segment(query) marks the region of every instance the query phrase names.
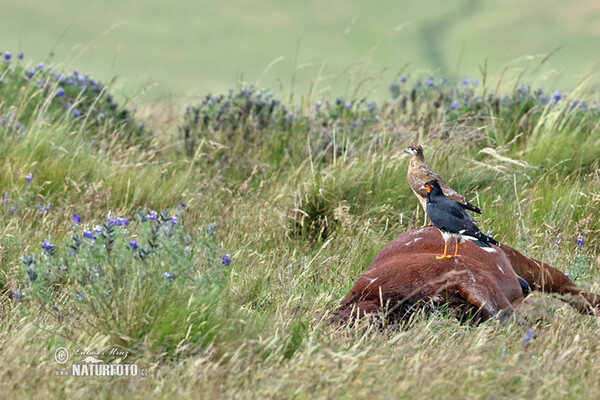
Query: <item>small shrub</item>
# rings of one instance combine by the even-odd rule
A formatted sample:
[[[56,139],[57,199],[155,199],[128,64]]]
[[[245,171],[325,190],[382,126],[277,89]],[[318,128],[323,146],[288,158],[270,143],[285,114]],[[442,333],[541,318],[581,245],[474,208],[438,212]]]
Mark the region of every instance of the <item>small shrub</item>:
[[[166,212],[138,212],[139,235],[131,235],[129,218],[109,219],[101,226],[74,233],[70,242],[59,246],[47,240],[43,242],[41,254],[34,256],[26,254],[22,257],[26,286],[20,291],[25,299],[33,299],[65,326],[111,335],[116,344],[129,348],[144,346],[152,351],[165,352],[169,358],[181,352],[181,348],[203,347],[213,342],[224,327],[218,327],[222,313],[226,307],[225,295],[228,278],[229,255],[221,257],[213,240],[216,224],[209,225],[204,233],[194,238],[186,233],[181,223],[183,215],[180,209],[172,217]]]

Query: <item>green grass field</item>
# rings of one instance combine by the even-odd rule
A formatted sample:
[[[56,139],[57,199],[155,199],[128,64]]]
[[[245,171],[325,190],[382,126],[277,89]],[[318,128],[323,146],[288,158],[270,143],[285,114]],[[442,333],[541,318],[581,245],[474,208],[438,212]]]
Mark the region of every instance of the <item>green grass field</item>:
[[[419,23],[386,37],[396,26],[420,16],[435,25],[449,6],[396,9],[395,15],[385,6],[294,4],[282,11],[269,2],[231,6],[162,4],[168,11],[110,2],[101,8],[78,3],[46,2],[31,10],[10,0],[4,4],[0,31],[12,56],[0,65],[0,397],[49,398],[479,398],[575,399],[600,397],[598,316],[582,316],[558,298],[535,293],[517,319],[501,324],[495,319],[477,326],[461,324],[442,310],[430,316],[417,315],[409,326],[385,331],[367,323],[337,330],[325,323],[378,252],[398,235],[422,224],[422,210],[406,182],[407,158],[402,149],[419,138],[431,166],[485,211],[478,224],[500,241],[565,272],[583,289],[600,294],[600,164],[600,97],[595,77],[579,82],[594,61],[598,25],[582,23],[598,13],[596,3],[581,1],[577,10],[526,3],[518,17],[482,2],[439,35],[444,60],[434,60]],[[128,351],[127,359],[108,354],[95,355],[106,361],[134,364],[149,375],[132,378],[57,376],[83,358],[76,349],[92,352]],[[144,104],[122,101],[147,79],[176,94],[176,106],[167,99]],[[547,53],[565,41],[575,40],[545,63],[542,56],[512,64],[510,60],[525,53]],[[286,60],[266,73],[257,88],[240,85],[238,76],[253,84],[270,61],[280,55]],[[357,90],[361,77],[374,76],[384,66],[391,69],[376,91],[372,81]],[[322,76],[345,76],[337,87],[333,78],[309,91],[323,60],[328,60]],[[200,32],[214,32],[223,39],[203,49]],[[56,362],[55,353],[60,346],[71,352],[65,368]],[[98,33],[121,19],[130,21],[104,37]],[[491,59],[489,75],[475,74],[484,57]],[[182,16],[176,27],[164,23],[167,11]],[[343,69],[359,59],[371,61],[347,74]],[[496,71],[511,65],[499,88]],[[506,33],[495,23],[501,20],[515,24]],[[537,28],[561,21],[552,34]],[[68,28],[64,37],[40,34]],[[54,60],[44,59],[57,41]],[[298,38],[301,42],[298,62],[294,62]],[[113,74],[122,76],[115,85],[108,83]],[[465,33],[471,38],[459,55]],[[400,71],[408,76],[406,83],[395,77]],[[373,57],[367,51],[381,39]],[[317,60],[315,67],[293,68]],[[317,94],[331,85],[329,97]],[[536,44],[518,39],[526,33]],[[290,99],[291,81],[298,85]],[[343,34],[356,14],[350,33]]]
[[[480,67],[487,58],[490,78],[497,79],[505,68],[510,81],[523,73],[528,82],[562,90],[572,88],[588,71],[598,69],[600,49],[600,8],[595,0],[579,0],[567,3],[557,0],[504,1],[500,3],[473,0],[453,2],[441,1],[413,2],[380,1],[375,3],[306,1],[286,4],[275,1],[220,3],[213,2],[105,1],[100,4],[67,0],[27,2],[5,0],[2,6],[0,33],[5,50],[23,50],[31,60],[45,60],[52,51],[56,62],[64,64],[66,70],[78,68],[104,80],[119,76],[120,92],[135,97],[143,87],[153,87],[142,99],[146,101],[170,98],[184,103],[210,92],[222,93],[241,80],[286,94],[306,95],[310,83],[335,96],[354,89],[363,78],[376,78],[365,87],[376,92],[379,98],[387,95],[387,86],[410,62],[409,72],[433,73],[452,79],[481,77]],[[558,51],[537,71],[539,61],[560,47]]]

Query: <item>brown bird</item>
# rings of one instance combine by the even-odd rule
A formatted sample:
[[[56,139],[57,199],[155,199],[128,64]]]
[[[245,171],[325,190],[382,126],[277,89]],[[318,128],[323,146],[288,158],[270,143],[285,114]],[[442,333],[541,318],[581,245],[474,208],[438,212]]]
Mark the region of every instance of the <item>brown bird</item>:
[[[437,180],[445,196],[454,201],[465,209],[481,214],[481,210],[466,200],[464,196],[452,189],[441,177],[441,176],[432,169],[425,163],[422,146],[410,146],[403,150],[411,155],[407,176],[408,183],[420,202],[425,212],[425,222],[427,218],[426,206],[427,198],[427,192],[421,189],[426,182],[433,180]]]

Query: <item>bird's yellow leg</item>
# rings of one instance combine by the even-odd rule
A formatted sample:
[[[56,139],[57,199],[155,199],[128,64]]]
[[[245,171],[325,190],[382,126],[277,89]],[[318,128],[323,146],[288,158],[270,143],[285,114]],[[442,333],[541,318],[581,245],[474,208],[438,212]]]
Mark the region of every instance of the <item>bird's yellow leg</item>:
[[[454,257],[460,257],[462,256],[458,255],[459,244],[460,242],[457,238],[456,243],[456,245],[455,252],[453,256]]]
[[[436,256],[436,259],[453,258],[451,257],[453,256],[447,255],[447,247],[448,247],[447,243],[445,243],[444,254],[441,256]]]

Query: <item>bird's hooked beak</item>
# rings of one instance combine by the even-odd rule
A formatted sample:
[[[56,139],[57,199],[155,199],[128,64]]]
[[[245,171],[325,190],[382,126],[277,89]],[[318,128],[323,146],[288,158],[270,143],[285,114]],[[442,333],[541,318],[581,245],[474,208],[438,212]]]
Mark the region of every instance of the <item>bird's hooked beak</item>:
[[[432,189],[432,185],[431,185],[427,183],[420,187],[420,191],[424,190],[428,193],[430,193]]]
[[[409,147],[406,148],[402,151],[405,153],[412,154],[413,150]]]

